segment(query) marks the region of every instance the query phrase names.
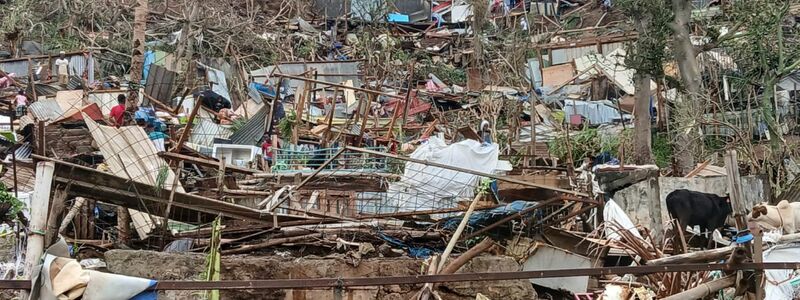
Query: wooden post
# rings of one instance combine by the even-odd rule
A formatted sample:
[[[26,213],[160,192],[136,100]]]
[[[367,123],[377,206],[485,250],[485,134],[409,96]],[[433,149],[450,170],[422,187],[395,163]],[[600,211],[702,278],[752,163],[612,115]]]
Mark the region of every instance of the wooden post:
[[[16,150],[12,151],[11,150],[12,160],[13,181],[14,185],[14,194],[15,198],[19,198],[18,191],[19,191],[18,184],[17,162],[16,155]],[[14,129],[14,125],[15,113],[13,109],[10,118],[10,130],[14,139],[14,144],[17,144],[16,135]],[[46,214],[45,217],[46,219]]]
[[[746,228],[746,224],[744,218],[745,213],[745,208],[743,201],[743,193],[741,185],[741,177],[740,179],[736,150],[728,150],[726,153],[724,158],[728,183],[728,191],[730,198],[730,202],[733,211],[733,215],[736,220],[737,229],[741,230]]]
[[[413,61],[410,67],[408,80],[407,89],[404,99],[403,106],[404,104],[403,113],[403,118],[401,124],[401,133],[405,127],[407,122],[410,99],[411,92],[414,86],[414,81],[415,67],[416,61]],[[393,126],[389,128],[390,132],[393,130]],[[389,137],[391,138],[391,134]]]
[[[336,105],[337,96],[339,91],[339,87],[335,87],[333,94],[333,100],[331,104],[331,109],[327,116],[326,122],[327,126],[324,131],[322,135],[321,146],[324,148],[329,145],[329,137],[332,126]]]
[[[117,220],[118,240],[120,244],[125,245],[130,244],[130,226],[131,218],[129,210],[126,208],[118,205],[117,210]]]
[[[220,159],[219,163],[218,172],[217,182],[218,196],[219,200],[221,200],[225,187],[224,183],[225,171],[225,159],[226,159],[223,155]]]
[[[45,245],[45,234],[48,211],[48,207],[52,186],[55,167],[55,162],[37,162],[34,191],[31,200],[30,214],[31,218],[26,253],[25,274],[25,278],[30,278],[34,267],[39,264]]]
[[[754,226],[750,228],[754,228],[752,234],[754,235],[753,246],[754,247],[753,254],[753,261],[756,263],[763,263],[763,235],[761,231],[759,226]],[[761,300],[765,298],[764,292],[764,286],[763,284],[765,275],[763,269],[755,271],[755,294],[756,300]]]
[[[361,146],[361,145],[363,141],[365,129],[368,119],[369,112],[371,111],[371,103],[374,101],[377,96],[372,94],[368,94],[367,96],[367,100],[364,104],[363,118],[361,120],[361,124],[359,132],[359,135],[356,141],[356,146]]]
[[[33,74],[33,63],[32,59],[28,58],[29,76],[29,85],[31,88],[31,94],[33,98],[29,101],[29,105],[30,103],[38,100],[37,93],[35,89],[35,78]]]
[[[172,150],[172,152],[179,153],[183,145],[188,139],[190,133],[196,116],[202,104],[203,97],[199,96],[195,101],[194,106],[187,120],[187,123],[176,145]]]
[[[48,247],[57,241],[60,226],[59,217],[65,206],[64,203],[67,197],[69,186],[63,189],[57,189],[54,193],[50,206],[49,212],[47,220],[47,227],[45,237],[45,247]]]

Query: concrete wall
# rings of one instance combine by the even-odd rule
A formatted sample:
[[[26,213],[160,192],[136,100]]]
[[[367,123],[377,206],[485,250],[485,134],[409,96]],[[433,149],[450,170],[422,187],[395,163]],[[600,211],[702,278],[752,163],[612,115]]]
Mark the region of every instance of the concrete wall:
[[[276,256],[223,256],[221,262],[221,280],[279,279],[400,276],[419,275],[422,267],[422,260],[407,258],[376,258],[357,261],[345,256],[326,258],[315,257],[301,258],[283,258]],[[148,251],[112,250],[104,253],[109,272],[125,275],[164,280],[200,280],[205,258],[202,254],[185,254]],[[491,299],[516,300],[536,299],[536,293],[528,280],[511,280],[513,281],[445,283],[438,291],[444,300],[473,300],[478,292]],[[314,290],[231,290],[221,291],[221,299],[253,299],[308,300],[334,299],[333,289],[316,289]],[[357,287],[345,289],[343,299],[357,300],[378,299],[408,299],[421,288],[421,285],[388,285],[373,287]],[[507,272],[520,270],[520,266],[512,257],[498,256],[479,256],[460,269],[457,273]],[[196,291],[166,291],[159,294],[164,299],[201,299]]]
[[[615,193],[613,199],[627,214],[634,224],[637,224],[649,229],[654,239],[660,240],[663,227],[661,211],[666,212],[666,207],[656,200],[659,196],[659,189],[660,179],[654,177],[631,186]]]
[[[653,230],[663,228],[663,226],[657,226],[656,223],[665,224],[669,219],[665,201],[667,195],[676,189],[685,189],[721,195],[725,195],[728,190],[727,177],[697,177],[693,178],[671,177],[659,177],[656,184],[652,182],[656,179],[640,182],[618,192],[614,195],[614,199],[627,213],[634,223],[653,229]],[[749,210],[755,204],[771,200],[771,190],[767,179],[761,176],[743,176],[741,180],[745,206]]]

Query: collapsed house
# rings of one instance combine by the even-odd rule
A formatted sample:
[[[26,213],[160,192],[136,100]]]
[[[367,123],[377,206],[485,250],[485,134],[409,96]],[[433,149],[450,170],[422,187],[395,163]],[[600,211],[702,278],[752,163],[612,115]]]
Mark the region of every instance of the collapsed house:
[[[237,57],[183,59],[163,48],[146,50],[140,83],[103,76],[95,61],[105,54],[95,49],[66,53],[70,78],[66,84],[57,83],[56,55],[32,54],[25,58],[0,61],[1,75],[16,79],[1,91],[0,113],[15,115],[14,93],[21,90],[32,99],[24,115],[8,118],[8,135],[2,135],[4,193],[24,203],[23,217],[6,227],[17,236],[15,260],[7,273],[24,278],[0,287],[29,290],[36,300],[62,296],[112,297],[103,282],[119,283],[122,299],[184,298],[203,292],[224,299],[426,299],[434,296],[443,299],[694,299],[720,292],[720,299],[761,292],[781,300],[795,291],[797,236],[760,231],[741,224],[746,212],[775,199],[768,179],[758,175],[740,176],[737,152],[726,152],[724,163],[706,161],[685,177],[661,176],[663,166],[626,164],[624,151],[601,145],[605,153],[580,153],[580,146],[624,135],[634,119],[635,71],[625,66],[626,43],[638,38],[635,32],[618,24],[619,13],[592,1],[494,1],[486,8],[494,26],[519,25],[535,52],[524,56],[522,82],[504,78],[505,69],[477,64],[473,22],[476,12],[469,1],[399,1],[386,16],[373,15],[367,1],[312,1],[320,19],[292,18],[285,22],[286,35],[299,40],[332,45],[312,61],[277,61],[255,68]],[[739,232],[711,234],[673,224],[667,208],[667,194],[682,189],[730,196]],[[651,116],[657,125],[666,123],[678,92],[654,80],[649,86]],[[358,52],[365,43],[378,47],[369,51],[381,54],[397,51],[427,54],[427,59],[393,58],[379,64]],[[742,111],[728,111],[704,117],[748,127],[756,136],[765,134],[759,120],[744,122]],[[585,19],[589,28],[530,33],[533,25],[568,21],[570,14]],[[787,103],[796,97],[796,77],[781,79],[781,118],[795,113]],[[354,34],[347,30],[378,24],[389,29],[376,36]],[[723,68],[734,68],[720,51],[706,59]],[[709,123],[703,130],[729,136],[738,132]],[[490,63],[512,65],[502,55]],[[717,8],[705,6],[704,13],[717,13]],[[710,240],[718,249],[705,249]],[[492,39],[488,45],[508,43]]]

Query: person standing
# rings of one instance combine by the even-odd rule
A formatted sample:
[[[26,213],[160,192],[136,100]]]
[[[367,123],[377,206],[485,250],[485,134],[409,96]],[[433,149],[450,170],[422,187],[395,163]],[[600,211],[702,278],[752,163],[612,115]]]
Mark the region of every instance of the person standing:
[[[25,94],[24,90],[20,90],[15,98],[16,110],[16,115],[18,118],[23,116],[27,114],[27,110],[28,100],[27,96]]]
[[[54,62],[57,67],[58,84],[62,85],[66,85],[69,80],[69,60],[65,56],[65,52],[61,51],[59,54],[59,58]]]
[[[117,127],[124,126],[124,116],[126,109],[126,97],[123,93],[117,96],[118,100],[118,105],[112,107],[110,114],[110,119],[111,123]]]

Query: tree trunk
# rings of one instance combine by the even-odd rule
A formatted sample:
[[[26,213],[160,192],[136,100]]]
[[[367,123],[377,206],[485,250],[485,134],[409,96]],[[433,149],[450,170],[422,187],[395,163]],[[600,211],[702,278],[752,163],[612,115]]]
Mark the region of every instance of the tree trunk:
[[[701,150],[703,146],[703,141],[698,128],[698,120],[703,111],[704,105],[701,104],[701,75],[693,44],[691,42],[689,25],[692,8],[691,0],[672,0],[673,9],[675,16],[673,27],[675,33],[674,40],[675,57],[679,68],[682,83],[685,89],[683,95],[676,105],[674,120],[677,125],[677,139],[674,145],[674,155],[676,162],[673,176],[682,176],[692,170],[695,166],[694,154]]]
[[[651,80],[651,76],[647,74],[637,74],[634,79],[636,84],[634,111],[634,124],[633,141],[634,145],[633,162],[640,165],[651,164],[653,160],[651,142],[652,138],[651,131],[651,103],[650,99],[651,93],[650,86]]]
[[[127,107],[136,107],[138,100],[138,88],[141,82],[144,63],[145,41],[145,35],[148,13],[148,4],[147,0],[137,0],[137,5],[134,9],[134,16],[133,33],[132,50],[130,74],[130,81],[131,87]]]

